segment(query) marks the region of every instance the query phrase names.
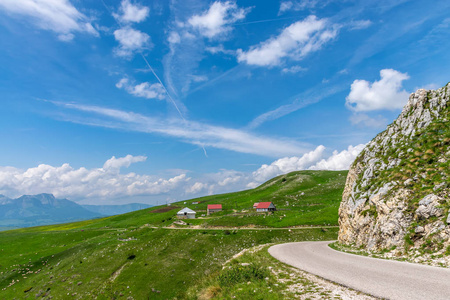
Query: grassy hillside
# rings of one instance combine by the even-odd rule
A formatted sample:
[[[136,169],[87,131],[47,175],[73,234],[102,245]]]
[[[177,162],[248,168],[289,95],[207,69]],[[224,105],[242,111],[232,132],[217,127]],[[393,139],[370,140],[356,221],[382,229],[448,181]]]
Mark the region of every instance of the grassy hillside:
[[[197,201],[202,202],[196,206],[186,205],[196,210],[206,210],[207,203],[222,203],[225,211],[207,218],[188,221],[208,228],[182,230],[165,228],[174,221],[177,209],[167,211],[167,207],[155,207],[118,216],[80,222],[0,232],[0,299],[33,299],[37,297],[80,299],[92,298],[105,299],[176,299],[194,298],[191,287],[197,286],[220,273],[223,263],[241,250],[261,244],[308,240],[330,240],[336,238],[338,228],[282,229],[278,227],[289,226],[336,224],[339,199],[347,172],[316,172],[308,171],[293,173],[278,177],[253,190],[189,200],[187,204]],[[287,209],[270,214],[256,214],[249,209],[255,202],[273,201],[278,208]],[[246,227],[252,226],[267,227],[263,230],[251,229],[211,229],[215,226]],[[171,207],[184,207],[184,201]],[[273,299],[268,296],[264,299]]]
[[[344,185],[346,179],[347,171],[301,171],[279,176],[254,189],[233,193],[210,196],[183,201],[173,204],[174,210],[162,213],[148,213],[153,211],[160,212],[159,207],[105,219],[104,225],[109,227],[112,222],[115,227],[121,227],[138,226],[146,223],[155,226],[169,226],[173,221],[177,211],[186,206],[197,212],[197,219],[187,221],[193,225],[199,225],[203,227],[234,227],[238,226],[246,227],[250,225],[257,227],[282,227],[312,225],[338,225],[338,210]],[[269,201],[274,203],[279,211],[272,214],[263,214],[257,213],[251,208],[255,202],[264,202]],[[223,204],[223,211],[206,217],[207,204]],[[92,226],[98,226],[103,223],[96,223]],[[200,204],[191,204],[197,202]]]

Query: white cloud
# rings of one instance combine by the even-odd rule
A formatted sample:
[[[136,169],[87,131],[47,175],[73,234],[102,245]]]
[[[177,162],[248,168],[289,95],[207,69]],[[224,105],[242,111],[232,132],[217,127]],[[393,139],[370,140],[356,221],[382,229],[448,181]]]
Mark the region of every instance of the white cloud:
[[[146,161],[147,157],[143,156],[138,156],[126,155],[128,156],[116,158],[115,156],[105,162],[103,166],[103,169],[108,170],[118,170],[123,167],[127,168],[133,163]]]
[[[297,65],[298,66],[294,66],[287,68],[283,68],[281,72],[285,74],[295,74],[301,72],[308,70],[307,69]]]
[[[357,114],[353,114],[350,118],[350,122],[354,125],[362,124],[363,125],[367,127],[377,128],[381,129],[387,126],[387,119],[382,117],[383,116],[378,116],[377,118],[373,118],[367,115],[368,114],[359,113],[355,113]]]
[[[131,84],[129,78],[122,78],[115,86],[120,89],[125,89],[128,93],[133,95],[139,97],[150,99],[157,99],[161,100],[166,98],[166,93],[163,86],[159,83],[150,84],[149,82],[146,82],[135,85]]]
[[[202,4],[194,5],[183,5],[183,9],[176,9],[171,11],[173,21],[169,23],[166,30],[169,49],[163,60],[164,70],[164,84],[174,99],[179,99],[184,98],[190,90],[193,80],[186,75],[197,73],[200,62],[205,59],[205,50],[213,54],[220,53],[235,56],[235,51],[225,50],[222,45],[208,45],[211,41],[218,42],[224,41],[231,37],[232,31],[236,22],[243,19],[250,9],[244,8],[240,8],[235,1],[210,1],[206,8]]]
[[[246,188],[246,185],[250,178],[249,174],[232,170],[222,170],[215,173],[204,174],[199,178],[196,181],[193,185],[190,185],[185,188],[185,195],[191,195],[195,194],[198,196],[206,194],[204,193],[211,194],[224,193],[232,191],[238,191]]]
[[[237,52],[239,62],[244,62],[250,65],[265,66],[274,66],[282,64],[282,59],[286,58],[290,58],[295,60],[299,60],[309,53],[319,50],[323,45],[336,37],[338,29],[338,26],[331,26],[326,19],[319,19],[315,16],[310,16],[302,21],[295,22],[283,30],[280,35],[269,39],[256,46],[252,46],[247,52],[239,48]]]
[[[373,24],[372,21],[368,20],[359,20],[357,21],[353,21],[348,24],[349,28],[349,30],[358,30],[365,29],[369,27]]]
[[[385,109],[390,110],[401,109],[407,103],[409,95],[402,87],[402,81],[409,79],[408,74],[399,72],[392,69],[384,69],[380,71],[381,80],[371,83],[364,80],[355,80],[351,86],[351,92],[346,98],[346,104],[349,109],[357,112],[366,111],[381,110]]]
[[[309,170],[347,170],[365,146],[364,143],[356,146],[348,146],[348,148],[339,152],[335,151],[330,155],[326,155],[325,147],[321,145],[314,150],[307,153],[299,157],[295,156],[282,158],[275,161],[270,164],[263,165],[252,173],[242,172],[231,170],[222,170],[215,173],[203,174],[199,179],[198,177],[193,185],[188,182],[184,185],[184,194],[191,196],[201,196],[242,190],[250,188],[254,188],[274,177],[294,171]]]
[[[361,144],[354,146],[350,145],[347,150],[344,150],[340,152],[336,151],[338,150],[333,151],[333,155],[326,159],[323,159],[315,164],[308,169],[313,170],[348,170],[350,166],[359,154],[365,147],[365,144]]]
[[[253,181],[258,183],[262,183],[273,177],[290,172],[299,170],[303,170],[307,169],[312,165],[317,162],[321,159],[325,150],[324,146],[320,145],[314,150],[307,153],[300,157],[295,156],[291,157],[287,157],[279,159],[273,162],[269,165],[265,164],[263,165],[257,170],[252,173],[252,177]]]
[[[125,23],[134,22],[138,23],[144,21],[147,17],[149,15],[149,11],[150,11],[148,7],[140,5],[141,4],[133,4],[128,0],[122,0],[121,5],[119,9],[120,14],[113,13],[114,17],[121,22]]]
[[[291,1],[282,1],[280,4],[279,14],[283,13],[283,12],[291,10],[293,6],[293,2]]]
[[[236,53],[235,51],[231,50],[226,50],[222,44],[221,44],[217,46],[207,47],[205,49],[206,51],[212,54],[222,53],[224,54],[231,55],[235,55]]]
[[[148,117],[140,114],[118,110],[100,107],[56,102],[51,102],[57,105],[66,107],[66,108],[91,114],[94,114],[100,118],[95,118],[84,115],[80,116],[72,115],[67,117],[67,121],[75,122],[92,126],[97,126],[122,129],[141,132],[154,133],[177,138],[184,142],[190,143],[199,146],[230,150],[243,153],[248,153],[272,157],[277,157],[307,152],[309,145],[293,141],[273,138],[255,135],[242,130],[211,125],[203,123],[186,120],[172,119],[167,120],[154,117]]]
[[[12,196],[16,196],[27,194],[51,193],[58,197],[67,197],[72,199],[95,198],[112,198],[142,195],[154,195],[166,193],[177,188],[181,185],[189,180],[184,173],[168,179],[164,179],[149,175],[139,175],[134,173],[120,174],[120,168],[127,167],[132,163],[145,161],[147,157],[127,155],[126,157],[118,158],[113,157],[106,162],[102,168],[96,168],[88,169],[83,167],[75,169],[66,163],[58,167],[44,164],[25,170],[12,167],[0,167],[0,193]]]
[[[171,44],[176,44],[180,43],[181,39],[180,35],[177,32],[173,31],[169,34],[168,41]]]
[[[271,163],[270,165],[264,164],[257,170],[252,173],[248,184],[247,185],[248,188],[253,188],[266,181],[276,176],[288,173],[293,171],[308,170],[348,170],[351,164],[358,155],[364,148],[365,144],[361,144],[354,147],[350,145],[347,150],[339,152],[335,150],[332,155],[327,158],[324,158],[325,151],[325,147],[321,145],[314,150],[305,154],[300,157],[295,156],[282,158]]]
[[[198,30],[200,34],[210,39],[225,35],[233,29],[230,25],[240,20],[244,19],[249,10],[249,9],[238,8],[238,7],[234,1],[229,1],[223,2],[217,1],[212,4],[208,10],[199,15],[194,15],[187,21],[192,27]]]
[[[74,36],[73,32],[85,32],[95,36],[99,36],[98,32],[93,27],[86,16],[80,12],[67,0],[0,0],[0,9],[3,9],[13,15],[18,15],[26,17],[27,20],[32,22],[42,29],[53,31],[59,34],[59,39],[63,41],[68,41],[72,40]]]
[[[192,185],[185,188],[185,193],[188,194],[196,194],[208,188],[208,184],[200,182],[197,182]]]
[[[114,31],[114,38],[118,41],[120,45],[115,50],[115,54],[119,56],[126,57],[130,56],[137,51],[141,51],[145,48],[149,48],[151,45],[150,40],[150,36],[145,33],[134,29],[129,27],[125,27]]]
[[[113,156],[104,163],[103,167],[88,169],[83,167],[76,169],[66,163],[60,166],[53,166],[44,164],[24,170],[12,167],[0,167],[0,193],[11,197],[15,197],[25,194],[51,193],[60,198],[68,198],[73,200],[90,199],[106,199],[110,200],[141,196],[157,196],[180,200],[187,195],[192,196],[198,196],[242,190],[255,187],[276,176],[294,171],[311,169],[316,170],[346,170],[364,147],[364,145],[358,145],[339,152],[335,150],[330,157],[325,157],[325,147],[321,146],[299,157],[286,157],[275,161],[268,165],[263,165],[251,174],[232,170],[222,170],[216,173],[204,174],[192,184],[192,179],[186,176],[186,170],[179,170],[168,179],[146,174],[140,175],[132,172],[128,173],[121,173],[121,169],[128,167],[134,163],[146,161],[146,157],[129,155],[117,158]]]
[[[280,4],[279,14],[281,14],[287,11],[293,10],[294,11],[302,11],[302,10],[315,8],[319,2],[319,0],[298,0],[296,1],[282,1]],[[323,4],[323,6],[325,6],[327,1],[322,0]]]

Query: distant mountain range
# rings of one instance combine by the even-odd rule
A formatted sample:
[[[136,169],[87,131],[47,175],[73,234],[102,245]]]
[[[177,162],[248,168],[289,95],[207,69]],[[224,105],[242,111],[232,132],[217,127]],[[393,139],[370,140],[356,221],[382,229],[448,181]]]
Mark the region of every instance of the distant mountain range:
[[[0,194],[0,227],[26,227],[44,225],[76,221],[90,219],[124,213],[136,210],[150,207],[150,205],[136,203],[121,205],[80,205],[72,201],[65,199],[57,199],[51,194],[40,194],[36,195],[25,195],[15,199],[9,198]]]

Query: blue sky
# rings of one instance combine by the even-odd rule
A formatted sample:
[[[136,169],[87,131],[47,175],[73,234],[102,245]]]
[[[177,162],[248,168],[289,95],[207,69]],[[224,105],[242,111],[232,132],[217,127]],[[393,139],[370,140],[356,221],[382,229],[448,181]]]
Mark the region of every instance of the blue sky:
[[[346,169],[365,144],[397,117],[412,92],[419,88],[432,89],[440,87],[449,82],[450,52],[449,1],[339,1],[296,0],[288,1],[152,1],[0,0],[0,92],[2,103],[0,114],[0,193],[11,197],[46,192],[83,203],[110,203],[143,202],[153,204],[254,187],[276,175],[296,170],[311,169]]]

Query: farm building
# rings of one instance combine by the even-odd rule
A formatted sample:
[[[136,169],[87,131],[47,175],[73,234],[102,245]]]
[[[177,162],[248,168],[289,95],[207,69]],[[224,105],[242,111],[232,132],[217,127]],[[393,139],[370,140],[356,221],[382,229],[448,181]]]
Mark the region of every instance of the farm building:
[[[211,214],[212,213],[222,211],[222,205],[220,204],[211,204],[207,206],[207,215]]]
[[[256,208],[259,204],[259,202],[256,202],[255,204],[254,202],[253,209],[257,209]]]
[[[187,208],[184,208],[177,213],[177,217],[180,219],[195,219],[195,216],[196,212],[186,207]]]
[[[256,211],[259,212],[263,212],[276,211],[276,209],[275,205],[271,202],[260,202],[256,207]]]

